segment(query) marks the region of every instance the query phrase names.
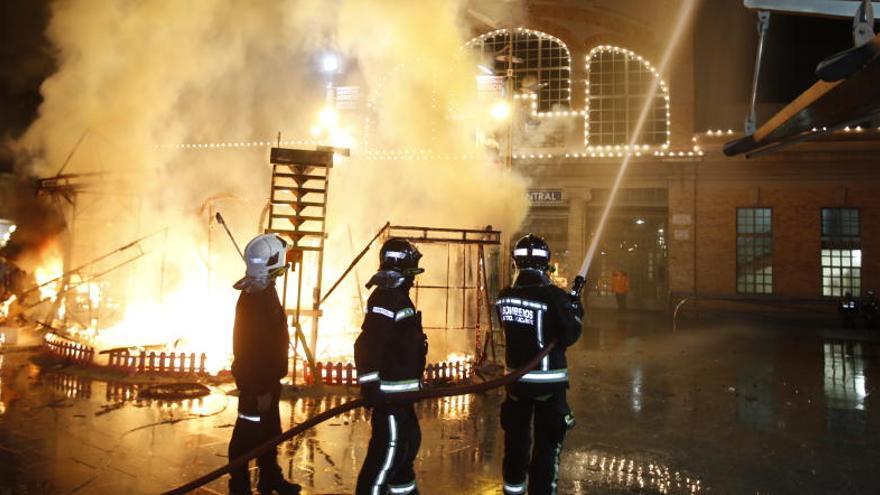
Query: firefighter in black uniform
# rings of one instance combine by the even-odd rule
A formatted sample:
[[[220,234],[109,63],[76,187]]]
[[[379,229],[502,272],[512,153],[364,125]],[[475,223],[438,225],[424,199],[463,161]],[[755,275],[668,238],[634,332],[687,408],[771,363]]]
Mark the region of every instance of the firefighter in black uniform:
[[[355,342],[354,352],[362,398],[372,410],[372,434],[365,459],[357,479],[356,495],[418,494],[413,464],[421,443],[421,432],[412,402],[405,403],[394,400],[394,394],[420,390],[427,351],[427,339],[422,329],[421,314],[408,296],[416,275],[425,271],[417,266],[422,255],[411,243],[402,239],[392,238],[385,242],[380,251],[380,268],[367,284],[367,288],[377,286],[368,299],[362,331]]]
[[[866,330],[872,330],[877,328],[877,324],[878,316],[880,316],[880,303],[877,299],[875,290],[871,289],[866,291],[866,295],[861,303],[861,309],[864,314]]]
[[[286,255],[287,243],[277,235],[265,234],[252,239],[245,248],[246,275],[233,286],[241,292],[236,308],[233,338],[233,354],[232,373],[239,391],[238,414],[228,451],[229,459],[235,459],[282,432],[279,412],[280,380],[287,374],[289,337],[286,318],[275,288],[275,280],[287,267]],[[276,460],[277,451],[273,449],[257,458],[259,470],[258,491],[262,494],[278,493],[282,495],[295,495],[301,492],[300,486],[286,481]],[[247,464],[230,473],[229,493],[236,494],[252,494]]]
[[[843,298],[838,302],[838,311],[841,318],[841,324],[844,329],[856,329],[856,321],[859,311],[858,301],[855,299],[850,291],[846,291]]]
[[[567,293],[552,284],[547,273],[550,266],[550,249],[544,240],[530,233],[516,242],[512,255],[519,272],[513,285],[500,291],[496,307],[506,338],[506,363],[508,368],[513,369],[523,366],[553,340],[557,341],[555,348],[531,371],[508,387],[506,397],[501,407],[501,424],[504,431],[505,447],[503,462],[503,494],[556,494],[559,460],[563,439],[568,429],[574,426],[574,418],[566,400],[568,377],[565,349],[577,341],[581,333],[583,310],[579,301],[572,301]],[[531,425],[534,425],[534,446],[532,447]]]

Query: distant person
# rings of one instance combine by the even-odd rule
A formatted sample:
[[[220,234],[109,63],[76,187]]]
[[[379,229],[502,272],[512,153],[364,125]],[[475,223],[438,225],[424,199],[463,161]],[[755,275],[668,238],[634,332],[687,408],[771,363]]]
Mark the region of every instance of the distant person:
[[[865,322],[866,329],[872,330],[877,328],[878,318],[880,315],[880,302],[878,302],[875,291],[872,289],[868,289],[861,303],[861,307]]]
[[[612,291],[614,294],[617,301],[618,310],[624,313],[627,309],[627,297],[630,290],[630,280],[629,275],[623,269],[612,272]]]
[[[579,301],[572,301],[566,292],[552,284],[547,273],[550,266],[550,248],[542,238],[530,234],[517,241],[512,253],[518,272],[513,285],[502,290],[496,304],[499,318],[505,334],[507,368],[517,368],[525,365],[552,340],[557,340],[556,347],[540,361],[537,368],[507,387],[505,399],[501,406],[500,422],[504,431],[503,490],[504,495],[529,494],[557,494],[560,452],[563,440],[568,430],[574,426],[574,417],[567,403],[568,374],[565,350],[581,336],[583,311]]]
[[[839,302],[838,309],[841,319],[842,327],[845,329],[856,329],[856,321],[859,311],[858,303],[855,299],[850,291],[847,291]]]
[[[377,287],[369,297],[362,329],[354,344],[354,354],[362,397],[372,411],[371,422],[372,431],[367,453],[357,479],[356,495],[378,495],[382,494],[415,495],[419,494],[413,465],[421,445],[421,431],[412,401],[406,402],[394,401],[394,394],[419,391],[426,362],[427,340],[422,328],[421,313],[417,312],[409,294],[416,275],[425,271],[417,265],[422,255],[411,243],[403,239],[391,238],[381,247],[379,271],[367,282],[367,288]]]
[[[289,337],[286,317],[275,287],[276,278],[286,270],[287,243],[277,235],[266,234],[255,237],[245,247],[246,275],[233,286],[241,292],[236,308],[233,338],[233,354],[232,373],[239,391],[238,414],[229,446],[229,460],[236,458],[282,433],[279,409],[281,387],[280,380],[287,375]],[[262,494],[296,495],[300,493],[301,487],[284,479],[275,448],[257,457],[259,472],[258,491]],[[252,494],[248,466],[244,465],[230,473],[229,492],[235,495]]]

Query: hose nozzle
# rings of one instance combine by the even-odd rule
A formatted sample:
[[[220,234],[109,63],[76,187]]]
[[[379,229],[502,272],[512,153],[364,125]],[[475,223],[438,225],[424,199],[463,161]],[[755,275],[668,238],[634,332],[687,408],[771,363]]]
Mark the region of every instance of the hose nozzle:
[[[585,285],[586,281],[584,277],[580,275],[577,275],[572,283],[572,287],[569,294],[572,299],[580,299],[582,291]]]

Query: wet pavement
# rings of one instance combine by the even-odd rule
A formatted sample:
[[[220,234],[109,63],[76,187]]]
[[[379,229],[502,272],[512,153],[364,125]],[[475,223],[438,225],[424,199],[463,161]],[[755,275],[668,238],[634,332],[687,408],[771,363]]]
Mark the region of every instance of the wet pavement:
[[[566,439],[561,468],[560,493],[880,493],[880,475],[876,468],[880,443],[880,401],[878,397],[880,332],[844,332],[781,324],[708,320],[686,323],[673,334],[664,314],[590,313],[584,338],[569,351],[572,385],[568,397],[579,423]],[[0,356],[0,494],[158,493],[224,464],[237,399],[220,386],[202,399],[173,402],[138,400],[135,389],[39,368],[29,360],[29,352],[11,351]],[[500,392],[429,401],[418,405],[424,438],[416,468],[422,494],[499,494],[502,445],[498,416]],[[279,460],[286,473],[313,494],[351,493],[369,433],[365,412],[356,411],[328,422],[281,446]],[[322,398],[304,397],[281,404],[285,428],[348,398],[336,395]],[[225,480],[217,480],[200,493],[225,493]]]

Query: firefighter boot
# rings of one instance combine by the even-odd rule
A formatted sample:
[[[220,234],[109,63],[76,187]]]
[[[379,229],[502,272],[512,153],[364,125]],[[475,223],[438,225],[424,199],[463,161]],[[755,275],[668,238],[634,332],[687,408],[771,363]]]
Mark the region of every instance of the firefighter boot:
[[[228,490],[229,495],[253,495],[248,481],[236,480],[230,480],[228,486]]]
[[[274,473],[264,477],[262,472],[257,486],[258,492],[262,495],[269,495],[275,493],[279,495],[298,495],[301,491],[301,486],[298,484],[292,483],[284,479],[283,475],[280,472]]]

